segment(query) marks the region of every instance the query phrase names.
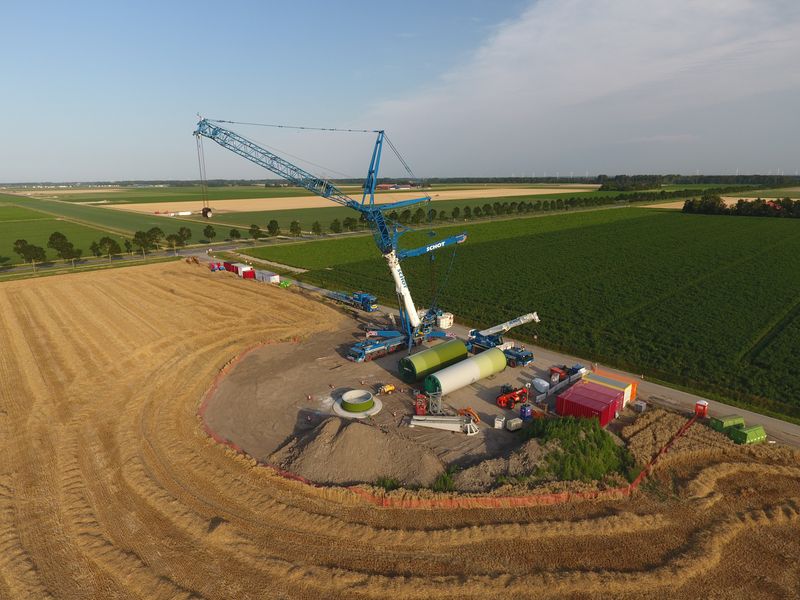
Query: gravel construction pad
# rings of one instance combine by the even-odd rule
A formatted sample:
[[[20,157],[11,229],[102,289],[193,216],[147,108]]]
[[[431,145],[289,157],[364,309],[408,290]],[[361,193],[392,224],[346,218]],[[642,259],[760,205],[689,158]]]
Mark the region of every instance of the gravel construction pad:
[[[409,385],[399,379],[397,364],[403,353],[398,353],[367,363],[352,363],[344,358],[347,347],[361,338],[363,329],[383,325],[360,313],[352,313],[353,319],[344,318],[338,330],[317,335],[299,342],[264,346],[249,353],[223,380],[206,405],[205,422],[220,436],[231,441],[258,460],[286,468],[286,456],[273,453],[299,439],[293,446],[309,444],[308,434],[333,415],[333,402],[349,389],[376,389],[380,384],[393,383],[399,390],[393,394],[380,396],[383,406],[380,413],[362,420],[363,425],[393,435],[373,438],[394,447],[394,452],[386,452],[388,462],[380,476],[403,471],[390,458],[408,452],[408,443],[417,445],[421,453],[430,453],[445,465],[470,466],[488,458],[507,457],[509,452],[524,442],[522,435],[492,428],[495,415],[513,416],[511,412],[497,407],[493,401],[503,383],[520,385],[543,372],[539,368],[509,369],[494,377],[484,380],[445,397],[445,407],[452,415],[460,408],[473,407],[481,418],[480,433],[474,436],[419,427],[410,429],[407,424],[414,408]],[[361,460],[361,456],[337,457],[337,468],[343,471],[342,481],[375,482],[375,471]],[[365,466],[361,477],[349,466],[348,461]],[[316,458],[323,464],[329,462],[322,453]]]

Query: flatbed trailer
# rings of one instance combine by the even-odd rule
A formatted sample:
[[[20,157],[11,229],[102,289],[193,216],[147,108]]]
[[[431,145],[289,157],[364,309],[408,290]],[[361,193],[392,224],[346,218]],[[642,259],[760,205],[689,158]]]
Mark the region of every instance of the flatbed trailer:
[[[377,299],[375,295],[360,291],[349,294],[344,292],[334,291],[326,291],[323,295],[337,302],[368,312],[373,312],[378,310]]]

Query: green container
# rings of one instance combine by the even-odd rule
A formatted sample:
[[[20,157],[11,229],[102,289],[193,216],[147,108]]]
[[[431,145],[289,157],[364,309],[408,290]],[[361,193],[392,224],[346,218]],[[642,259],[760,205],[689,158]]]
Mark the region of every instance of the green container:
[[[505,354],[497,348],[492,348],[427,376],[424,382],[424,389],[430,393],[440,393],[444,395],[471,384],[479,380],[501,372],[505,369],[507,363]]]
[[[736,415],[727,415],[727,416],[711,418],[709,424],[712,429],[721,432],[726,432],[732,428],[741,428],[745,426],[745,422],[742,416]]]
[[[765,442],[767,437],[763,426],[759,425],[740,428],[732,427],[727,432],[728,436],[737,444],[755,444]]]
[[[468,351],[463,341],[457,339],[453,339],[409,356],[401,358],[398,365],[402,379],[409,383],[415,382],[438,370],[465,359],[468,355]]]

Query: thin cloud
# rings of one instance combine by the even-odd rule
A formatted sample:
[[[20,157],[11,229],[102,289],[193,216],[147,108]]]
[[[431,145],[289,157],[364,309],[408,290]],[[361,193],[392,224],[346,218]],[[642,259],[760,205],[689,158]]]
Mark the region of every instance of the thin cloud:
[[[639,137],[620,141],[619,143],[626,144],[639,144],[662,143],[678,143],[693,142],[699,139],[697,135],[688,133],[684,133],[682,134],[661,134]]]
[[[708,145],[728,143],[736,110],[744,120],[761,103],[800,92],[800,7],[791,2],[758,2],[749,0],[648,2],[631,0],[543,0],[534,3],[515,20],[499,25],[463,65],[443,74],[433,87],[373,106],[366,121],[383,123],[428,175],[457,174],[491,175],[538,170],[628,170],[673,171],[702,160],[705,171],[715,170],[715,158],[708,153]],[[786,129],[786,141],[771,140],[772,152],[790,152],[790,142],[799,132]],[[672,146],[672,154],[658,153],[649,165],[641,146]],[[754,168],[760,149],[743,144],[739,164],[751,161]],[[763,114],[769,132],[777,120],[798,122],[789,114]],[[602,141],[628,140],[631,150],[618,147],[609,155]],[[759,134],[751,121],[735,125],[747,133]],[[705,116],[694,131],[685,125],[701,112]]]

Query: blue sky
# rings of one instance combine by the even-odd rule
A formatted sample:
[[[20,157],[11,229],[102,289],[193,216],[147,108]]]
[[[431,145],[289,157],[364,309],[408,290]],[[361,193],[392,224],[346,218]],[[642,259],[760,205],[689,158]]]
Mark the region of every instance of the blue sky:
[[[429,176],[651,172],[794,172],[800,165],[796,142],[800,133],[800,10],[796,2],[729,0],[717,2],[608,0],[337,2],[2,2],[0,47],[0,108],[5,118],[0,153],[0,181],[197,178],[196,156],[191,133],[197,114],[224,119],[326,126],[385,127],[418,174]],[[240,133],[340,172],[363,176],[372,140],[366,136],[293,134],[260,128],[239,128]],[[263,172],[237,157],[206,144],[209,177],[264,177]],[[399,166],[388,160],[385,174],[399,174]]]

